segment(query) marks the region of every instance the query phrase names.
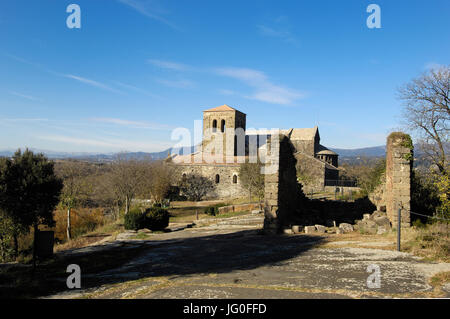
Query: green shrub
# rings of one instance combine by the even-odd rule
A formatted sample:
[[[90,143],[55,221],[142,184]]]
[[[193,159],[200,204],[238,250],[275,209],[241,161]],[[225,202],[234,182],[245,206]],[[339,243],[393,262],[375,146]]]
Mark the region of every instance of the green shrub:
[[[216,216],[219,212],[219,207],[226,206],[222,204],[216,204],[218,205],[207,207],[205,210],[205,214],[212,216]]]
[[[168,226],[169,222],[170,213],[165,209],[157,207],[153,207],[148,209],[145,211],[145,219],[144,223],[145,227],[153,231],[158,230],[162,230]]]
[[[419,219],[417,219],[412,222],[412,226],[414,226],[416,228],[425,228],[426,226],[426,224],[422,223],[423,222]]]
[[[145,215],[139,210],[141,209],[132,209],[125,215],[124,220],[124,226],[126,230],[137,230],[141,229],[145,227],[145,219],[146,221]]]

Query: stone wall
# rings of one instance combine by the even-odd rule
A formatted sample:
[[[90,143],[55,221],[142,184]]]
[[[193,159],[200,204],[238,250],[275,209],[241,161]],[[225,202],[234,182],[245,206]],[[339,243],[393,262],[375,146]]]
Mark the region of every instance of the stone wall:
[[[301,190],[301,186],[297,181],[295,165],[297,161],[294,155],[295,149],[287,136],[281,134],[280,136],[272,136],[268,143],[268,148],[270,152],[271,161],[270,165],[278,167],[272,174],[265,174],[265,205],[264,210],[265,214],[264,227],[264,231],[268,233],[278,233],[282,231],[284,227],[292,223],[298,216],[301,210],[301,203],[305,197]],[[279,137],[279,142],[273,139]]]
[[[239,164],[189,164],[187,165],[180,164],[176,165],[171,165],[174,169],[174,181],[181,181],[183,174],[187,175],[191,174],[203,176],[211,180],[215,186],[208,194],[205,199],[226,198],[237,198],[242,197],[248,194],[246,190],[242,188],[239,176]],[[215,183],[215,179],[216,175],[219,175],[219,183]],[[233,183],[233,176],[237,175],[237,183]]]
[[[413,147],[411,139],[409,135],[399,132],[394,132],[389,135],[387,139],[386,164],[386,185],[384,197],[385,197],[387,216],[395,228],[398,223],[397,219],[399,207],[401,210],[401,227],[410,227],[410,212],[411,190],[411,177],[413,157]]]
[[[304,191],[306,192],[322,190],[324,188],[325,178],[325,163],[314,157],[303,153],[297,152],[295,156],[297,160],[297,165],[302,173],[305,176],[306,180],[300,181],[304,186]]]

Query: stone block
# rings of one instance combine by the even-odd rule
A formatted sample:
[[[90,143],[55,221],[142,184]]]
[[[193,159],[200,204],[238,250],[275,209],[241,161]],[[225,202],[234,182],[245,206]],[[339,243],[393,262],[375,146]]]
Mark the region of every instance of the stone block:
[[[303,229],[303,227],[299,225],[294,225],[293,227],[292,225],[292,229],[291,227],[293,233],[296,234],[301,233]]]
[[[352,225],[347,223],[340,223],[339,225],[339,229],[340,229],[345,233],[352,232],[354,230]]]
[[[326,229],[326,227],[322,225],[315,225],[315,226],[317,233],[325,233]]]
[[[316,229],[315,226],[305,226],[304,228],[305,234],[307,234],[316,233]]]

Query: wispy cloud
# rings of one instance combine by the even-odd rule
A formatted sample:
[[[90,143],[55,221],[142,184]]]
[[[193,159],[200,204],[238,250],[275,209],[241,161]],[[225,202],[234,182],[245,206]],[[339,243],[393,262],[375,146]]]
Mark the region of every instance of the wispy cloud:
[[[86,147],[86,146],[95,147],[105,148],[109,150],[122,151],[159,151],[162,149],[168,148],[172,146],[172,143],[168,142],[152,142],[131,140],[117,139],[110,139],[88,138],[84,138],[68,136],[58,135],[43,135],[38,137],[39,139],[81,146]]]
[[[127,89],[155,98],[162,99],[162,97],[158,95],[152,93],[140,88],[124,83],[116,81],[114,81],[115,84],[124,88]]]
[[[296,46],[299,42],[293,34],[288,30],[286,26],[280,26],[280,23],[286,20],[287,19],[276,19],[275,21],[277,25],[274,27],[270,27],[266,25],[258,25],[256,26],[259,32],[262,36],[278,38],[288,43],[295,44]]]
[[[223,95],[235,95],[236,93],[234,91],[226,89],[219,89],[218,92]]]
[[[11,122],[15,123],[20,122],[45,122],[49,121],[48,119],[44,118],[0,118],[0,122]]]
[[[41,100],[37,98],[30,95],[28,95],[20,93],[13,91],[11,91],[10,94],[23,98],[33,101],[39,101]]]
[[[167,13],[163,8],[154,1],[132,0],[117,0],[121,3],[130,7],[146,17],[153,19],[166,25],[172,28],[172,29],[180,31],[179,27],[174,24],[161,16]]]
[[[215,72],[220,75],[230,77],[238,80],[254,88],[256,90],[246,98],[253,99],[269,103],[287,105],[291,104],[298,99],[304,97],[304,94],[296,90],[274,84],[270,81],[265,73],[261,71],[245,68],[237,68],[229,67],[225,68],[221,68],[215,69]]]
[[[73,79],[80,82],[88,85],[106,90],[117,93],[124,93],[120,91],[112,88],[100,82],[86,78],[78,76],[71,74],[64,74],[63,76],[67,78]]]
[[[153,123],[149,122],[141,121],[137,121],[127,120],[115,118],[91,118],[88,120],[101,123],[113,124],[115,125],[126,126],[135,128],[154,129],[168,129],[172,128],[169,125]]]
[[[195,86],[195,83],[189,80],[172,80],[160,79],[156,79],[157,82],[169,87],[178,88],[191,88]]]
[[[163,69],[168,69],[180,71],[186,71],[190,69],[191,69],[191,67],[187,65],[170,61],[161,60],[155,59],[148,59],[147,61],[148,63]]]

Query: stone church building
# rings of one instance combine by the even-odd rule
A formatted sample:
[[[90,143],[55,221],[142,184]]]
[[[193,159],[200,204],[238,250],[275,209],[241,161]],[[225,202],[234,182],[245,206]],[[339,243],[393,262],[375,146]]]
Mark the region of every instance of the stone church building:
[[[234,198],[247,196],[248,192],[241,187],[239,175],[240,165],[248,159],[250,155],[261,151],[266,145],[266,141],[271,135],[263,134],[256,135],[246,131],[246,114],[239,111],[227,105],[223,105],[203,111],[203,131],[202,142],[196,151],[191,154],[182,155],[172,154],[169,160],[170,165],[175,168],[176,180],[181,180],[189,174],[201,175],[209,179],[215,184],[215,188],[208,194],[207,198]],[[322,189],[327,184],[327,180],[338,180],[338,154],[321,145],[318,127],[310,128],[292,128],[288,130],[280,130],[280,134],[287,135],[295,149],[295,155],[297,159],[297,164],[302,175],[308,176],[308,187],[314,187],[314,189]]]

